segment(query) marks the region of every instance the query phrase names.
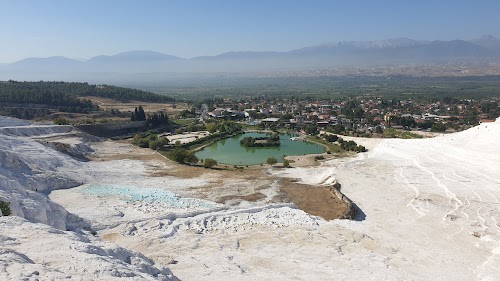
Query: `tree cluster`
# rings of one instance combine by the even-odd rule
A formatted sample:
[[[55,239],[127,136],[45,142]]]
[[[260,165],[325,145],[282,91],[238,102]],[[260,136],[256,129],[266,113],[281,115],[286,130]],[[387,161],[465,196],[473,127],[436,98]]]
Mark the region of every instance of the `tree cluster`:
[[[160,126],[169,124],[169,120],[167,115],[162,111],[158,113],[148,114],[146,117],[146,114],[142,106],[140,106],[135,108],[134,112],[131,113],[131,121],[147,121],[147,123],[151,128],[155,128]]]
[[[219,132],[222,133],[234,133],[239,132],[243,129],[242,128],[241,124],[236,123],[232,121],[223,121],[219,122],[211,122],[206,124],[206,129],[211,133]]]
[[[277,147],[281,145],[280,141],[279,136],[276,132],[270,137],[255,137],[257,138],[250,137],[246,137],[241,140],[240,141],[240,145],[246,147]]]
[[[146,115],[144,110],[141,106],[135,108],[134,112],[131,113],[131,121],[145,121],[146,119]]]
[[[365,147],[361,145],[357,145],[357,143],[353,141],[344,141],[341,137],[340,139],[339,137],[338,142],[343,150],[349,151],[362,152],[366,152],[366,148]]]
[[[332,143],[337,141],[340,138],[336,135],[326,134],[323,135],[324,140],[328,142],[332,142]]]
[[[65,82],[47,82],[43,81],[33,82],[19,82],[11,80],[0,84],[0,93],[7,93],[11,95],[16,95],[22,93],[23,97],[17,99],[21,100],[39,93],[44,93],[44,96],[48,94],[64,94],[75,97],[78,96],[92,96],[110,98],[122,101],[129,101],[166,102],[174,101],[174,99],[170,97],[149,92],[135,89],[119,87],[107,85],[92,85],[87,83]]]
[[[147,133],[140,134],[136,134],[134,135],[132,140],[132,144],[136,145],[142,148],[150,148],[154,150],[164,150],[169,143],[169,140],[165,137],[161,137],[160,139],[157,135],[150,132],[145,132]]]
[[[168,154],[169,159],[181,164],[196,164],[199,160],[194,154],[194,152],[191,152],[185,149],[179,148],[172,151]]]
[[[319,132],[318,127],[315,125],[308,125],[304,127],[304,132],[309,135],[317,135]]]
[[[0,83],[0,102],[11,107],[20,106],[27,107],[40,108],[44,107],[56,109],[67,112],[88,112],[96,108],[89,99],[80,99],[73,93],[72,88],[74,83],[52,82],[23,82],[7,81],[9,82]],[[61,83],[63,83],[63,87],[61,87]]]
[[[447,128],[446,125],[440,122],[438,122],[434,123],[431,127],[431,131],[434,132],[445,132]]]

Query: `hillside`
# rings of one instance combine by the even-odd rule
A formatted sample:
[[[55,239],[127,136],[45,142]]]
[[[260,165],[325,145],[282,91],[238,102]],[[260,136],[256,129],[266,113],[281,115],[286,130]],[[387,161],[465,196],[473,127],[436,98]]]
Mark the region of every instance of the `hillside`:
[[[99,106],[95,104],[89,99],[85,99],[80,97],[98,97],[107,98],[123,102],[133,101],[152,102],[169,102],[175,100],[167,96],[155,94],[150,92],[127,88],[105,85],[94,85],[86,83],[64,82],[20,82],[9,80],[10,81],[0,82],[0,114],[26,119],[40,118],[44,118],[55,112],[61,112],[80,113],[87,114],[91,112],[99,110]]]
[[[171,97],[160,95],[145,91],[108,85],[94,85],[86,83],[64,82],[46,82],[42,81],[36,82],[20,82],[9,80],[11,81],[0,82],[0,102],[10,103],[33,104],[42,104],[54,106],[78,106],[84,108],[92,108],[90,101],[77,99],[78,97],[85,96],[90,96],[110,98],[120,101],[134,101],[163,102],[174,101]]]
[[[492,36],[484,36],[478,39],[471,40],[429,41],[404,38],[370,41],[344,41],[304,47],[288,51],[233,51],[211,56],[201,56],[190,58],[183,58],[148,50],[123,52],[113,55],[99,55],[83,61],[57,56],[42,58],[29,58],[13,63],[0,65],[0,80],[25,80],[37,81],[41,80],[76,81],[99,83],[111,83],[128,86],[175,81],[180,76],[189,76],[189,80],[194,83],[209,76],[252,76],[256,74],[298,76],[311,75],[310,71],[322,70],[316,76],[329,75],[323,71],[326,69],[341,68],[339,74],[363,74],[384,76],[379,67],[384,67],[391,75],[440,76],[451,76],[460,75],[460,70],[464,71],[462,75],[472,74],[487,75],[500,74],[500,40]],[[407,71],[406,68],[417,69],[417,71]]]

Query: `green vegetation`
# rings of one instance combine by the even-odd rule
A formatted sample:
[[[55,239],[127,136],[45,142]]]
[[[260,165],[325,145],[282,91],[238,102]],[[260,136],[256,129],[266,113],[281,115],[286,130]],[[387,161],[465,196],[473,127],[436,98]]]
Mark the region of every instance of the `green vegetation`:
[[[218,163],[215,159],[209,158],[207,158],[203,160],[203,167],[208,168],[212,168],[212,167],[217,165]]]
[[[343,125],[339,124],[337,124],[331,128],[329,128],[325,129],[325,131],[335,134],[340,134],[345,133],[346,129]]]
[[[338,142],[343,150],[349,151],[362,152],[366,152],[366,148],[365,147],[361,145],[357,145],[357,143],[353,141],[344,141],[341,137],[340,139],[339,137]]]
[[[140,106],[135,108],[134,112],[131,113],[131,121],[147,121],[148,127],[151,128],[156,128],[162,126],[169,125],[170,123],[168,116],[162,111],[159,113],[154,112],[156,113],[146,115],[142,106]]]
[[[78,98],[74,91],[75,84],[82,84],[80,83],[48,82],[21,82],[9,81],[0,84],[0,102],[6,108],[15,108],[26,107],[38,109],[32,112],[39,114],[44,114],[48,112],[48,108],[56,109],[60,111],[85,113],[97,109],[90,100]],[[11,113],[18,113],[19,111],[11,111]],[[44,107],[47,110],[39,110]]]
[[[53,120],[53,122],[54,124],[59,125],[68,125],[69,123],[70,122],[66,119],[62,117],[59,117]]]
[[[317,136],[308,136],[307,139],[307,141],[320,144],[326,147],[327,148],[327,152],[334,153],[340,153],[344,151],[340,148],[340,146],[334,143],[326,141],[322,138]]]
[[[151,131],[149,131],[139,134],[135,134],[132,139],[132,144],[136,145],[142,148],[150,148],[156,150],[162,150],[166,149],[167,145],[169,144],[169,140],[165,137],[163,137],[159,138],[157,134],[156,134]]]
[[[266,163],[272,166],[277,163],[277,159],[274,157],[269,157],[268,159],[267,157]]]
[[[405,131],[397,130],[392,128],[388,128],[383,131],[383,136],[387,138],[398,138],[405,139],[422,138],[422,136],[418,134],[409,131]]]
[[[145,121],[146,119],[146,115],[144,110],[141,105],[137,109],[137,106],[134,111],[134,112],[131,113],[131,121]]]
[[[257,137],[255,138],[251,137],[247,137],[243,138],[240,142],[240,145],[246,147],[276,147],[280,146],[280,142],[279,135],[278,133],[274,133],[269,137]]]
[[[346,141],[336,135],[323,134],[319,137],[315,137],[309,138],[311,141],[319,143],[324,145],[328,147],[327,153],[337,153],[345,151],[363,152],[367,151],[365,147],[361,145],[357,145],[357,143],[353,141]]]
[[[290,161],[286,159],[283,161],[283,167],[287,168],[290,167]]]
[[[92,111],[98,110],[98,106],[92,103],[90,99],[79,98],[91,96],[109,98],[115,99],[123,102],[128,101],[169,102],[175,101],[170,97],[139,90],[105,85],[91,85],[87,83],[53,82],[19,82],[10,80],[5,82],[0,82],[0,110],[0,114],[8,115],[19,118],[30,119],[44,117],[52,113],[50,111],[56,111],[78,113],[88,113]]]
[[[8,216],[12,214],[9,202],[1,201],[0,202],[0,209],[2,213],[3,216]]]
[[[199,160],[194,154],[194,152],[191,152],[185,149],[179,148],[168,153],[167,156],[170,159],[180,164],[196,164]]]
[[[206,101],[210,99],[227,98],[246,98],[250,96],[263,96],[270,99],[278,99],[286,97],[293,97],[297,99],[312,101],[319,98],[338,98],[358,96],[381,96],[387,98],[399,98],[403,95],[416,100],[434,98],[442,98],[449,96],[460,98],[473,98],[478,99],[489,96],[497,96],[500,88],[500,76],[439,77],[417,77],[398,75],[392,75],[389,80],[386,76],[374,76],[336,75],[334,76],[308,77],[270,77],[256,78],[234,77],[227,79],[215,79],[199,80],[191,79],[163,85],[158,85],[153,88],[146,88],[152,91],[183,99],[202,100],[210,107],[214,104]]]
[[[318,127],[315,125],[307,125],[309,126],[305,126],[304,131],[306,134],[311,135],[313,136],[318,134],[319,132]]]
[[[331,143],[336,142],[339,138],[338,136],[333,134],[334,135],[329,134],[326,134],[322,135],[322,136],[326,142],[330,142]]]
[[[431,130],[433,132],[445,132],[447,128],[446,125],[440,122],[437,122],[432,125]]]
[[[206,125],[207,130],[211,133],[218,131],[218,132],[223,133],[231,133],[240,132],[242,129],[242,125],[238,123],[236,123],[232,121],[223,121],[221,122],[208,122]]]

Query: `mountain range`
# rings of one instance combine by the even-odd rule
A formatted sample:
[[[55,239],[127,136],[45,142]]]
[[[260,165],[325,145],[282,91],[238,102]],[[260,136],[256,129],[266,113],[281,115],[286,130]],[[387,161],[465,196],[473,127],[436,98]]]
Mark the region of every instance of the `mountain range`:
[[[321,68],[351,66],[418,64],[444,64],[465,61],[484,61],[500,59],[500,39],[487,35],[475,40],[429,41],[417,40],[402,38],[374,41],[346,41],[307,47],[286,52],[259,52],[245,51],[229,52],[214,56],[201,56],[188,59],[152,51],[131,51],[109,56],[105,55],[96,56],[86,61],[81,61],[59,56],[44,58],[28,58],[9,64],[0,64],[0,80],[13,79],[36,80],[44,79],[57,80],[84,80],[97,76],[119,76],[123,74],[139,74],[144,75],[155,73],[215,73],[279,71],[317,69]],[[70,79],[74,77],[79,79]]]

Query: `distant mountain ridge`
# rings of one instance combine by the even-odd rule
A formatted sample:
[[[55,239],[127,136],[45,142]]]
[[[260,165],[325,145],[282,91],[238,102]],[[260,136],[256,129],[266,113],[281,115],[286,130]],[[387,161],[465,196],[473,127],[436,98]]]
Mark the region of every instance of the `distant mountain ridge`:
[[[87,61],[89,62],[106,62],[129,61],[150,61],[173,60],[181,60],[182,58],[153,51],[145,50],[138,50],[136,51],[132,51],[124,52],[114,55],[108,56],[110,55],[102,55],[93,57]]]
[[[306,47],[285,52],[269,51],[232,51],[213,56],[201,56],[188,59],[149,50],[139,50],[120,53],[113,55],[101,55],[82,61],[59,56],[44,58],[28,58],[9,64],[0,65],[0,80],[16,79],[21,80],[25,77],[41,77],[34,79],[55,79],[76,76],[80,77],[77,81],[85,81],[97,75],[110,74],[117,76],[126,73],[144,77],[152,73],[183,73],[248,72],[302,70],[348,66],[390,65],[413,64],[444,63],[464,61],[500,60],[500,39],[490,35],[486,35],[477,39],[470,40],[430,41],[405,38],[399,38],[371,41],[345,41]]]

